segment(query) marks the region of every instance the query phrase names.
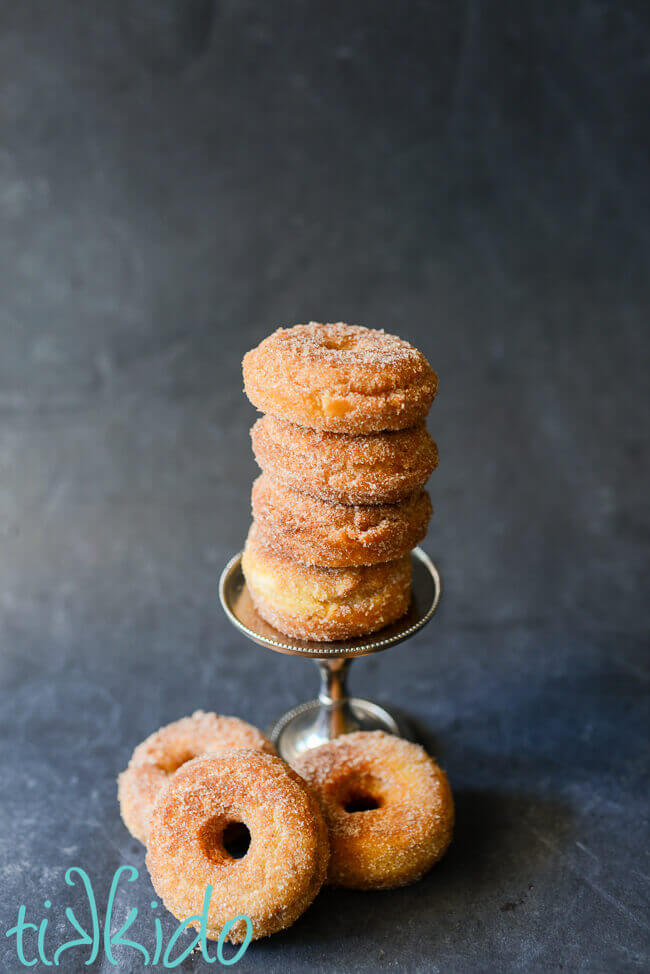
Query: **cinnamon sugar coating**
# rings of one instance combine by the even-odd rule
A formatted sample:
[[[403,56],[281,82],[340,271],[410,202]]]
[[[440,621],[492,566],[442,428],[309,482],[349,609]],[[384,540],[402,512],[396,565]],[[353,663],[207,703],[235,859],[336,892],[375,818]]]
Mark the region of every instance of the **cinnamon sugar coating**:
[[[426,482],[438,463],[437,447],[423,423],[409,429],[356,436],[319,431],[304,428],[266,414],[256,421],[251,431],[254,454],[260,468],[282,482],[324,500],[345,504],[369,504],[392,503],[405,499]]]
[[[300,756],[292,764],[317,797],[329,830],[331,854],[327,881],[333,885],[359,889],[384,889],[406,885],[419,879],[441,858],[451,841],[454,819],[453,799],[446,775],[420,746],[400,738],[377,731],[345,734]],[[367,810],[353,810],[365,806]]]
[[[253,926],[253,939],[268,936],[291,925],[312,902],[325,879],[329,855],[327,830],[318,805],[302,779],[279,758],[256,750],[244,749],[203,756],[183,765],[159,795],[151,820],[146,861],[154,888],[172,914],[180,920],[202,913],[207,884],[213,887],[208,914],[207,934],[216,940],[225,925],[239,915],[249,916]],[[234,823],[243,823],[250,835],[250,844],[243,858],[233,858],[226,847],[225,830]],[[227,940],[241,944],[247,932],[242,920],[230,929]]]
[[[259,410],[305,427],[354,434],[404,429],[424,420],[437,391],[437,376],[423,355],[406,341],[382,331],[342,323],[322,324],[313,323],[278,329],[245,355],[243,362],[244,386],[249,399]]]
[[[397,620],[407,611],[410,600],[411,564],[409,556],[375,565],[344,568],[326,568],[305,566],[285,556],[270,544],[253,521],[242,557],[242,567],[251,597],[260,616],[281,632],[301,639],[323,641],[339,640],[372,633]]]
[[[122,819],[132,835],[144,844],[147,843],[148,825],[157,795],[174,772],[188,761],[206,752],[214,753],[225,749],[252,748],[275,754],[275,748],[260,730],[238,718],[198,710],[191,715],[164,726],[152,734],[136,747],[126,770],[118,776],[118,797]]]
[[[391,505],[351,506],[332,503],[318,499],[287,486],[263,473],[254,483],[252,493],[252,511],[260,531],[276,551],[303,564],[324,567],[346,567],[375,564],[396,559],[406,554],[425,537],[431,513],[431,503],[427,491],[419,490],[400,503]]]

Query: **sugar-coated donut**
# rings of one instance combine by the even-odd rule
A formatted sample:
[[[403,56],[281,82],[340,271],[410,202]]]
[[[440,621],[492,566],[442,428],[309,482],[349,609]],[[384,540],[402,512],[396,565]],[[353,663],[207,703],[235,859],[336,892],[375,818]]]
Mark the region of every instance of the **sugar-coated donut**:
[[[410,427],[424,420],[437,391],[437,376],[423,355],[406,341],[385,332],[342,323],[322,324],[313,323],[278,329],[245,355],[243,362],[244,386],[250,401],[261,411],[306,427],[355,434]]]
[[[324,567],[347,567],[375,564],[396,559],[406,554],[424,538],[432,510],[428,494],[421,489],[399,504],[353,506],[330,503],[303,493],[263,474],[254,483],[252,493],[252,511],[261,533],[278,552],[303,564]]]
[[[454,818],[453,798],[446,775],[419,745],[378,731],[346,734],[303,754],[292,765],[306,781],[318,799],[329,830],[331,852],[328,882],[333,885],[359,889],[384,889],[406,885],[419,879],[442,857],[451,840]]]
[[[199,710],[156,731],[136,747],[126,770],[118,776],[118,796],[122,818],[127,828],[135,838],[146,844],[149,821],[157,795],[172,773],[188,761],[208,751],[214,753],[225,749],[253,748],[275,754],[275,748],[261,731],[236,717],[224,716]]]
[[[242,567],[251,597],[260,616],[281,632],[305,640],[330,641],[364,635],[380,629],[399,618],[407,611],[410,599],[411,565],[409,556],[375,565],[346,568],[324,568],[304,566],[282,554],[269,544],[253,521],[247,540],[242,560]]]
[[[312,902],[325,879],[329,854],[327,830],[318,805],[302,779],[279,758],[257,750],[243,749],[202,756],[182,766],[159,795],[151,819],[146,861],[154,888],[172,914],[181,920],[202,913],[207,885],[213,886],[208,913],[207,935],[216,940],[227,923],[242,914],[251,918],[253,939],[268,936],[292,924]],[[234,859],[228,837],[234,830],[247,831],[251,841],[244,855]],[[226,939],[240,944],[247,934],[244,920],[232,926]]]
[[[405,499],[426,482],[438,463],[437,447],[423,423],[409,429],[354,436],[313,430],[287,422],[266,414],[257,420],[251,431],[253,450],[260,468],[282,482],[324,500],[346,504],[369,504],[392,503]]]

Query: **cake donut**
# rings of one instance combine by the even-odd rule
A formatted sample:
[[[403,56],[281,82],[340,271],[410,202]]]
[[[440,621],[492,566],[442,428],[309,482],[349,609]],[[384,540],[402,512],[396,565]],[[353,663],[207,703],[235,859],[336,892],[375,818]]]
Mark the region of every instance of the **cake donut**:
[[[146,861],[154,888],[172,914],[180,920],[202,913],[207,884],[213,887],[208,911],[207,936],[216,940],[227,923],[242,914],[251,918],[253,939],[267,936],[291,925],[310,905],[325,880],[329,854],[327,830],[318,805],[302,779],[279,758],[258,750],[242,749],[201,756],[187,763],[174,775],[158,797],[151,819]],[[233,943],[242,943],[248,931],[244,920],[231,926],[226,938]],[[233,850],[231,834],[239,832],[239,848]],[[241,844],[242,831],[250,844]]]
[[[122,819],[130,833],[146,845],[149,821],[157,795],[173,773],[184,763],[206,752],[216,752],[226,749],[253,748],[273,754],[275,750],[270,741],[255,727],[237,718],[198,710],[194,713],[157,730],[136,747],[126,770],[118,776],[118,797]]]
[[[382,331],[342,323],[322,324],[312,322],[288,328],[279,328],[245,355],[243,362],[244,386],[249,399],[259,410],[302,426],[342,433],[363,433],[411,427],[425,419],[437,390],[437,376],[424,356],[406,341]]]
[[[329,503],[300,492],[263,474],[255,481],[252,491],[252,511],[262,535],[278,552],[303,564],[324,567],[347,567],[376,564],[398,558],[406,554],[424,538],[432,510],[427,491],[419,490],[400,503],[391,505],[353,506]]]
[[[422,423],[405,430],[354,436],[304,428],[266,414],[256,421],[250,433],[256,460],[261,469],[280,481],[323,500],[345,504],[370,504],[393,503],[404,499],[423,486],[438,464],[437,446]]]
[[[408,609],[410,598],[411,564],[409,556],[375,565],[346,568],[326,568],[305,566],[284,555],[268,542],[253,521],[242,557],[242,567],[252,600],[260,616],[279,631],[300,639],[326,641],[345,639],[374,632],[399,619]]]
[[[443,855],[451,840],[454,818],[453,798],[446,775],[419,745],[379,731],[345,734],[298,757],[292,764],[316,795],[329,829],[331,855],[327,882],[333,885],[359,889],[386,889],[405,885],[421,878]]]

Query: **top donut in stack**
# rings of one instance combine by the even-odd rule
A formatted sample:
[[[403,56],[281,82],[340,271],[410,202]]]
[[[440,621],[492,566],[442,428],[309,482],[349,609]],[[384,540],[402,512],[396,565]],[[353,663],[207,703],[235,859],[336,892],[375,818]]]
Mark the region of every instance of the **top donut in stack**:
[[[345,639],[371,633],[398,619],[407,610],[410,597],[410,550],[425,537],[432,506],[423,485],[437,464],[437,449],[424,424],[437,390],[438,378],[420,351],[398,337],[364,327],[313,323],[275,331],[243,358],[244,388],[253,405],[264,413],[251,430],[254,453],[262,473],[252,488],[253,523],[244,554],[243,569],[258,613],[280,631],[302,639],[323,640]]]

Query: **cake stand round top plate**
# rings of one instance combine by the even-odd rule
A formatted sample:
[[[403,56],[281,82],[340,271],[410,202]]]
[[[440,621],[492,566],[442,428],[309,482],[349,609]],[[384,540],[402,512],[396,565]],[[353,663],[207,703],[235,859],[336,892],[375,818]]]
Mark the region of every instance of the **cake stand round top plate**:
[[[440,600],[441,588],[440,577],[435,565],[421,548],[415,548],[411,554],[413,571],[411,604],[408,611],[400,620],[370,635],[344,641],[316,642],[301,640],[281,633],[263,620],[254,607],[241,567],[241,552],[234,556],[225,567],[220,578],[219,593],[224,610],[232,623],[249,638],[259,644],[276,651],[316,659],[357,657],[384,650],[410,637],[427,623],[435,611]]]

